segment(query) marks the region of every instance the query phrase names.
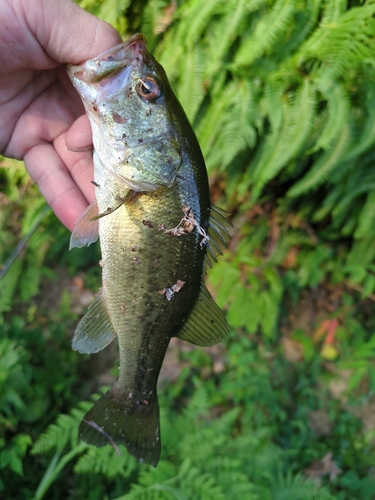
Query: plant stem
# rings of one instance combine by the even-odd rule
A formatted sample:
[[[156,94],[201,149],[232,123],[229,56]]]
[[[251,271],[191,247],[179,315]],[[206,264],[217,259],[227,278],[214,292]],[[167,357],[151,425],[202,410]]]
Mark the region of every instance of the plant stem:
[[[55,454],[50,463],[38,487],[33,500],[41,500],[51,485],[56,479],[67,463],[73,459],[77,455],[81,453],[87,446],[85,443],[81,443],[60,459],[61,453],[62,455],[62,450],[58,450]]]

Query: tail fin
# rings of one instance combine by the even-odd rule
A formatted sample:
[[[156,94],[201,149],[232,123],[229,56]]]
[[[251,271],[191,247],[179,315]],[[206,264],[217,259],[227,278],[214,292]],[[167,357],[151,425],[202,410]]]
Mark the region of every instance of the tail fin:
[[[84,442],[99,447],[110,444],[117,450],[118,444],[123,444],[131,454],[140,462],[155,466],[159,463],[161,448],[158,398],[155,391],[146,400],[144,395],[130,392],[122,388],[117,380],[113,387],[99,399],[93,407],[84,417],[79,428],[79,436]]]

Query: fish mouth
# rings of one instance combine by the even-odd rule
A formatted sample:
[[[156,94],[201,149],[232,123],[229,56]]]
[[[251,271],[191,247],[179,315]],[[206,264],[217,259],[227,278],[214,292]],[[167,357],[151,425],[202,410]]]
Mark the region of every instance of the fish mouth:
[[[115,94],[129,84],[131,80],[131,71],[135,63],[142,61],[144,53],[146,49],[146,40],[144,35],[138,33],[134,35],[126,41],[104,52],[93,59],[88,60],[82,65],[69,65],[67,68],[68,74],[74,85],[84,100],[89,103],[94,103],[99,96],[104,93],[108,97]]]

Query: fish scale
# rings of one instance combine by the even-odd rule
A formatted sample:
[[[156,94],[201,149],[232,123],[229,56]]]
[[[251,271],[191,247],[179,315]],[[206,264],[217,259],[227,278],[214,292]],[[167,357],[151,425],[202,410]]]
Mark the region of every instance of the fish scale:
[[[183,215],[182,209],[183,203],[178,200],[173,189],[137,196],[128,205],[123,205],[109,217],[100,218],[99,226],[103,264],[103,288],[107,301],[107,306],[115,332],[127,332],[126,337],[118,334],[120,350],[124,353],[124,365],[129,373],[132,362],[135,370],[131,378],[136,378],[136,365],[134,361],[133,348],[138,349],[147,335],[155,335],[155,329],[170,331],[176,330],[187,317],[199,293],[200,276],[193,272],[197,267],[202,269],[204,253],[196,243],[197,235],[195,234],[188,238],[168,235],[158,229],[160,224],[170,227],[176,226]],[[170,302],[165,295],[160,293],[164,288],[172,286],[179,279],[186,283]],[[165,350],[153,371],[158,374],[164,356]],[[142,222],[146,220],[151,222],[154,227],[150,228]],[[130,332],[143,332],[138,338]],[[136,287],[123,286],[130,283],[137,283]],[[113,255],[113,248],[121,250]],[[156,206],[154,201],[156,196],[158,201]],[[156,340],[155,351],[159,347]],[[163,208],[168,205],[168,212]],[[126,308],[122,311],[124,303]]]

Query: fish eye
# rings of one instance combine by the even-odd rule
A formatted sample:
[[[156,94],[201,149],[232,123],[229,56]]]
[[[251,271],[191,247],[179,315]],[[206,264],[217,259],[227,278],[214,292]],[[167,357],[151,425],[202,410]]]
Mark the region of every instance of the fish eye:
[[[160,89],[159,85],[153,78],[149,77],[146,78],[142,80],[140,78],[139,83],[137,89],[139,95],[145,99],[149,101],[151,101],[159,97],[160,95]]]

